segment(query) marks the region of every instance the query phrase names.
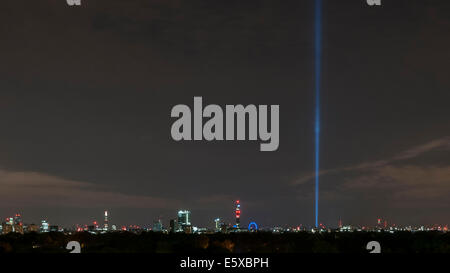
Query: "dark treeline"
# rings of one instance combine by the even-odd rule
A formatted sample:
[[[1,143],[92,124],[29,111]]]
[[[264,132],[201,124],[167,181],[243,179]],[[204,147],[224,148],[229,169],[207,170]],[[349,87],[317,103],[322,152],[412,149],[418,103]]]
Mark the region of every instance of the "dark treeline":
[[[11,233],[0,236],[0,253],[68,253],[65,247],[69,241],[77,241],[82,245],[81,253],[215,253],[219,254],[232,253],[368,253],[366,246],[369,241],[379,241],[383,253],[450,253],[450,233],[432,232],[398,232],[393,234],[384,232],[376,233],[363,232],[343,233],[326,233],[314,234],[305,232],[295,233],[275,234],[262,232],[248,233],[195,235],[196,234],[166,234],[150,232],[145,232],[138,234],[127,232],[114,232],[96,235],[85,232],[66,235],[62,233],[52,232],[48,233],[31,233],[23,234]]]

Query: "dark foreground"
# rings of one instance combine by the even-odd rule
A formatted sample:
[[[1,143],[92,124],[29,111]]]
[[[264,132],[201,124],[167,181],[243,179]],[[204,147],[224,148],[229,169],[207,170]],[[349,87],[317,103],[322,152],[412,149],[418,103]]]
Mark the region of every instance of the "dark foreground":
[[[167,234],[148,232],[137,234],[126,232],[119,232],[103,234],[78,233],[71,235],[52,233],[5,234],[0,236],[0,253],[68,253],[66,246],[69,241],[78,241],[81,245],[81,253],[181,253],[204,254],[251,253],[368,253],[366,246],[369,241],[379,241],[382,253],[450,253],[450,233],[432,232],[421,232],[373,233],[365,232],[343,233],[323,233],[319,234],[305,233],[296,233],[276,234],[259,232],[255,233],[225,234],[194,235],[190,234]]]

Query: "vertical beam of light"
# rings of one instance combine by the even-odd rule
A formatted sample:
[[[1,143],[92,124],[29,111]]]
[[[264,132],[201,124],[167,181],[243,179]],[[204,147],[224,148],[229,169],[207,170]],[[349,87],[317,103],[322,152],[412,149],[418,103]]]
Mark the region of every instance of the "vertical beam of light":
[[[320,92],[321,70],[321,50],[322,52],[321,43],[322,29],[321,25],[322,9],[322,0],[315,0],[315,46],[315,111],[315,223],[316,229],[319,225],[319,172],[320,130]]]

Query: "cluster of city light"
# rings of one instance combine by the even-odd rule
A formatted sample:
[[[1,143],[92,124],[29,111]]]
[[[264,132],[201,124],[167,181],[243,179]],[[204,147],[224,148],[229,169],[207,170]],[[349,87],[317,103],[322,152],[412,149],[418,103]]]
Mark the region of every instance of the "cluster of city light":
[[[326,227],[323,223],[318,223],[317,227],[307,228],[302,225],[291,227],[282,227],[278,226],[269,228],[259,227],[256,222],[250,220],[249,225],[241,226],[241,203],[237,199],[234,211],[235,223],[224,223],[220,217],[213,220],[214,228],[208,228],[193,226],[190,210],[183,209],[178,211],[175,219],[170,219],[168,227],[165,227],[160,219],[154,222],[152,227],[148,228],[137,225],[120,226],[110,225],[108,211],[104,211],[104,218],[101,224],[97,221],[93,221],[91,225],[76,225],[76,227],[67,229],[59,226],[51,224],[46,220],[41,220],[40,225],[32,224],[23,224],[22,217],[19,213],[12,217],[8,217],[0,226],[0,233],[4,234],[8,233],[47,232],[63,232],[67,233],[80,232],[89,232],[95,234],[109,232],[125,231],[137,233],[148,231],[168,233],[215,233],[252,232],[260,231],[276,233],[301,232],[387,232],[391,233],[400,232],[409,232],[432,231],[448,232],[448,225],[418,226],[406,226],[400,227],[394,224],[388,226],[388,221],[377,217],[375,226],[365,226],[343,225],[342,220],[339,220],[337,228]]]

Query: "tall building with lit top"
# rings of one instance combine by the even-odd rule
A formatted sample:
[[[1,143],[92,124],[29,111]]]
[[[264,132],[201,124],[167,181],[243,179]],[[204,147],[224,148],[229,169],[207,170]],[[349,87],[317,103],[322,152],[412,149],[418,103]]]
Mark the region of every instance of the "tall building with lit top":
[[[191,225],[191,212],[187,210],[182,210],[178,211],[178,231],[186,231],[190,229]]]
[[[107,231],[109,230],[108,217],[108,211],[104,211],[104,230]]]
[[[236,228],[240,228],[240,215],[241,211],[240,206],[240,202],[238,199],[235,204],[235,214],[236,224]]]
[[[21,216],[20,214],[16,214],[14,217],[14,225],[18,225],[22,226],[23,225]]]
[[[220,232],[221,230],[221,225],[220,218],[217,218],[214,220],[215,224],[215,230],[216,232]]]
[[[41,223],[40,231],[43,232],[49,232],[49,224],[46,220],[42,220]]]

